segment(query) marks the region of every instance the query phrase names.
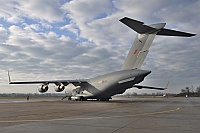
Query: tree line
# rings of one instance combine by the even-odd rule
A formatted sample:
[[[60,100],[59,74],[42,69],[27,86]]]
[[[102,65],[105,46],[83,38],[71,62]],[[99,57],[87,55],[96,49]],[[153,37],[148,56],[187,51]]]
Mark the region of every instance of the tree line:
[[[147,96],[151,96],[156,97],[156,96],[171,97],[187,97],[185,96],[192,97],[200,97],[200,86],[199,86],[195,88],[192,86],[190,87],[185,87],[183,90],[182,88],[180,93],[162,93],[164,92],[150,93],[152,94],[146,93],[138,94],[135,92],[126,92],[125,91],[124,96],[131,97],[138,97]]]
[[[177,93],[177,96],[186,96],[186,95],[190,97],[200,97],[200,86],[199,86],[195,88],[192,86],[190,87],[185,87],[185,89],[181,89],[181,91],[178,95]]]

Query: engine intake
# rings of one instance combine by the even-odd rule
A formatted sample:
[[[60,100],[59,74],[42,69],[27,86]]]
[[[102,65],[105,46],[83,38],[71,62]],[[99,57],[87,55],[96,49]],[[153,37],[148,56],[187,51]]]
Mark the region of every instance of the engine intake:
[[[38,90],[40,93],[44,93],[48,91],[49,88],[48,85],[43,85],[39,86]]]
[[[58,92],[62,92],[65,88],[65,86],[63,85],[56,85],[55,87],[55,91]]]

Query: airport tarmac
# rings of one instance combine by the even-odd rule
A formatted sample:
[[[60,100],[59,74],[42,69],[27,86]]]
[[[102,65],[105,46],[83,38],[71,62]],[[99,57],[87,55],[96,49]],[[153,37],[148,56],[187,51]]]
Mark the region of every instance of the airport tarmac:
[[[114,99],[108,102],[92,101],[87,101],[49,100],[39,100],[33,101],[35,100],[26,101],[20,100],[13,102],[15,100],[5,100],[2,102],[0,102],[0,133],[62,133],[66,132],[77,133],[134,133],[132,132],[141,133],[148,133],[152,132],[157,133],[200,133],[200,127],[199,125],[200,121],[200,98],[123,98],[115,97]]]

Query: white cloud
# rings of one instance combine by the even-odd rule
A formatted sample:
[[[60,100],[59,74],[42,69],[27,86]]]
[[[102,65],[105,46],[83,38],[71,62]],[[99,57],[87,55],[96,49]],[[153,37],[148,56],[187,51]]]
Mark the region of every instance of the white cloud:
[[[94,18],[101,17],[103,15],[109,15],[107,14],[111,13],[113,5],[111,1],[105,0],[98,1],[94,0],[89,1],[87,0],[74,0],[76,1],[71,1],[67,3],[62,6],[62,9],[66,10],[69,14],[68,14],[71,18],[78,19],[81,21],[90,21],[94,19]]]
[[[40,25],[38,24],[31,24],[29,25],[25,23],[21,24],[25,27],[23,28],[27,30],[32,30],[39,31],[40,29]]]
[[[61,35],[61,37],[59,38],[62,42],[66,43],[65,42],[71,41],[72,40],[68,37],[64,35]]]
[[[52,27],[50,24],[43,21],[38,22],[42,25],[41,26],[47,29],[51,29]]]
[[[25,14],[31,18],[34,18],[47,21],[50,22],[57,22],[62,21],[63,15],[62,11],[60,9],[60,5],[58,1],[59,0],[50,0],[52,1],[46,0],[33,0],[35,1],[30,0],[22,1],[19,4],[21,5],[17,8],[20,10],[25,13],[27,13]]]
[[[122,17],[126,16],[143,21],[148,24],[152,23],[163,22],[167,23],[167,28],[171,28],[199,33],[200,21],[198,6],[200,1],[188,1],[184,0],[172,1],[173,0],[165,1],[151,0],[150,2],[121,0],[115,1],[106,1],[108,0],[99,1],[75,0],[62,4],[55,0],[52,1],[46,0],[26,1],[4,0],[0,6],[0,18],[8,23],[6,24],[2,23],[0,27],[0,65],[1,73],[7,73],[5,69],[9,69],[13,71],[13,80],[33,80],[38,79],[42,80],[49,79],[73,79],[85,77],[91,77],[120,69],[123,63],[125,57],[134,39],[136,33],[129,28],[118,21]],[[198,34],[197,37],[189,38],[167,37],[156,36],[147,58],[144,63],[143,68],[148,70],[152,70],[152,74],[147,77],[143,84],[155,86],[163,86],[170,79],[172,80],[171,87],[179,89],[169,90],[177,92],[183,87],[189,84],[199,85],[199,67],[200,63],[199,58],[200,41]],[[2,85],[6,86],[7,82],[6,75],[0,75]],[[28,92],[19,87],[17,92]],[[75,36],[72,37],[71,32]]]
[[[58,22],[63,21],[63,15],[64,15],[61,9],[60,8],[61,6],[58,0],[33,0],[35,1],[29,0],[19,0],[21,1],[13,0],[2,0],[0,8],[1,8],[0,17],[4,18],[7,21],[13,23],[23,22],[24,18],[27,18],[37,20],[42,20],[50,22]]]
[[[67,25],[61,26],[60,29],[63,30],[68,30],[75,34],[77,37],[78,35],[79,30],[77,28],[74,24],[69,24]]]
[[[91,1],[83,0],[85,1],[79,0],[75,1],[71,1],[62,6],[62,7],[67,13],[67,17],[71,18],[72,25],[70,23],[67,28],[72,31],[72,26],[74,27],[79,27],[75,29],[77,30],[78,29],[80,33],[80,37],[85,38],[92,42],[99,45],[100,44],[109,44],[106,42],[112,39],[112,42],[115,37],[112,37],[112,34],[115,33],[114,31],[109,28],[116,27],[114,28],[119,27],[117,23],[113,23],[114,20],[112,16],[110,16],[114,11],[113,7],[113,3],[110,1],[105,0],[101,1],[97,1],[93,0]],[[73,28],[73,32],[77,34],[78,31],[74,31],[75,28]],[[108,16],[110,17],[108,18],[104,18]],[[99,6],[94,6],[94,5],[98,5]],[[114,25],[116,26],[111,26]]]
[[[5,20],[6,20],[11,23],[15,23],[24,21],[20,18],[20,16],[21,12],[18,10],[17,9],[18,3],[14,1],[10,0],[2,0],[1,2],[0,9],[1,9],[0,13],[0,17],[4,19]]]
[[[5,41],[8,35],[7,30],[8,29],[4,29],[6,28],[0,26],[0,44],[3,43],[5,43]]]

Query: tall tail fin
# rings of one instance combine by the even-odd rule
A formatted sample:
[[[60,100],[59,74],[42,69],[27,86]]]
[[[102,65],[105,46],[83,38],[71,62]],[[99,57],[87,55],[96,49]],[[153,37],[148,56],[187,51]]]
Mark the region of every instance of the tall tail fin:
[[[125,17],[120,20],[120,21],[129,27],[134,30],[138,33],[132,46],[122,67],[122,70],[133,69],[140,69],[149,51],[149,49],[156,35],[176,36],[190,37],[196,35],[194,34],[184,32],[167,29],[166,29],[163,27],[167,24],[166,23],[162,23],[150,25],[148,26],[146,25],[142,22]]]

